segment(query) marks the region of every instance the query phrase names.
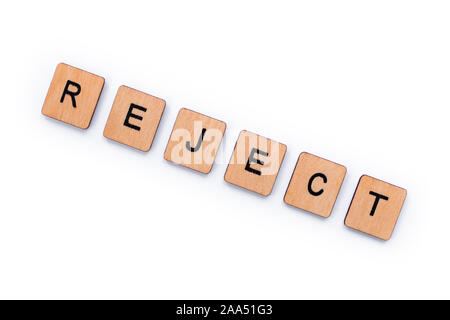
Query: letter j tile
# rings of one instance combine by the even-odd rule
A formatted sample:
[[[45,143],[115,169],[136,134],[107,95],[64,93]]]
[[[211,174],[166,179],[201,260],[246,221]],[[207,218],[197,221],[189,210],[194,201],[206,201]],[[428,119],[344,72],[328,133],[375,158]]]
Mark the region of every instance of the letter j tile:
[[[206,174],[211,171],[217,152],[222,140],[226,127],[225,122],[218,120],[194,111],[184,108],[182,108],[179,112],[170,137],[164,154],[164,158],[169,161]]]

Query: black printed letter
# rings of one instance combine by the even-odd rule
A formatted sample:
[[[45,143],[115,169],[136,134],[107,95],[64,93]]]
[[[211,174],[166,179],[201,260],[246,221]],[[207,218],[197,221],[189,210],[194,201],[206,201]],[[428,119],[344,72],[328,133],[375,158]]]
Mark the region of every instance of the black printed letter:
[[[63,93],[61,97],[60,102],[63,103],[64,101],[65,95],[69,95],[71,97],[72,103],[73,108],[76,108],[76,103],[75,96],[79,95],[81,92],[81,87],[79,84],[69,80],[67,80]],[[74,92],[68,90],[70,85],[75,87],[77,90]]]
[[[315,179],[319,177],[322,178],[323,182],[326,183],[327,183],[327,178],[324,174],[320,173],[314,173],[316,174],[312,175],[309,181],[308,186],[308,190],[311,195],[316,196],[320,196],[324,191],[325,190],[321,189],[318,191],[317,192],[312,190],[312,184]]]
[[[190,141],[187,141],[186,143],[186,147],[189,151],[194,152],[198,151],[201,145],[205,134],[207,129],[206,128],[202,128],[202,131],[197,143],[195,147],[193,149],[191,146]]]
[[[148,110],[145,108],[131,103],[124,122],[124,126],[126,126],[135,130],[140,131],[141,128],[138,126],[129,123],[129,119],[132,118],[139,120],[142,120],[143,118],[144,117],[134,114],[133,113],[133,109],[137,109],[141,111],[145,112]]]
[[[372,191],[370,191],[369,194],[374,196],[376,197],[370,213],[370,216],[373,216],[377,207],[379,200],[379,199],[386,200],[386,202],[389,198],[388,197],[377,193]]]
[[[251,168],[250,165],[252,163],[256,163],[260,165],[264,165],[264,162],[263,162],[258,159],[254,158],[254,154],[260,154],[264,156],[268,156],[268,153],[264,151],[258,150],[260,149],[253,148],[250,153],[248,160],[245,167],[245,170],[258,175],[261,175],[261,171]]]

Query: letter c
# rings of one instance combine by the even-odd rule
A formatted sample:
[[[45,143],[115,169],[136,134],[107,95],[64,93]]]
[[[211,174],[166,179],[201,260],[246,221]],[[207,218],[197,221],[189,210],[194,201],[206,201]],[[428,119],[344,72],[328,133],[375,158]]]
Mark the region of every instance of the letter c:
[[[324,174],[320,173],[314,173],[316,174],[312,175],[308,183],[308,191],[311,195],[316,196],[320,196],[324,191],[325,190],[321,189],[318,191],[316,191],[312,190],[312,184],[315,179],[321,177],[324,183],[327,183],[327,178]]]

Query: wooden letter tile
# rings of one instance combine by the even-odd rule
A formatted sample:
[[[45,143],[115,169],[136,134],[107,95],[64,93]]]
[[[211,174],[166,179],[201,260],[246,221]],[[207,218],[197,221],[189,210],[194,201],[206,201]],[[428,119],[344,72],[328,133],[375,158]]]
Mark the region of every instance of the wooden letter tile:
[[[385,240],[389,240],[391,236],[407,194],[406,190],[404,189],[366,175],[363,175],[360,179],[345,219],[345,225],[349,227]]]
[[[122,85],[118,90],[108,119],[104,131],[105,137],[143,151],[148,151],[152,144],[165,107],[165,101],[161,99]]]
[[[52,80],[42,109],[42,113],[47,116],[64,122],[86,130],[89,126],[98,101],[104,85],[104,78],[62,63],[59,63],[57,67]]]
[[[165,159],[180,165],[187,167],[205,174],[211,171],[215,158],[226,128],[225,122],[215,119],[188,109],[182,108],[179,112],[164,154]]]
[[[244,130],[240,134],[236,143],[234,151],[224,177],[225,181],[230,183],[255,192],[265,196],[267,196],[271,193],[277,176],[286,152],[287,147],[283,144]]]
[[[335,202],[346,174],[346,168],[341,165],[308,153],[301,153],[299,157],[284,198],[284,201],[288,204],[323,217],[329,217],[332,211]]]

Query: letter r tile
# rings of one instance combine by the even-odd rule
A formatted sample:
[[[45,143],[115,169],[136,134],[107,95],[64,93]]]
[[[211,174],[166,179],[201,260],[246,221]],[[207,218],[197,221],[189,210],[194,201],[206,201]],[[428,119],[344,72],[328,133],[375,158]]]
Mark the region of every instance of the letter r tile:
[[[104,82],[104,78],[68,65],[61,62],[56,68],[55,72],[42,108],[42,114],[83,129],[87,129],[89,126],[103,88]]]
[[[345,176],[346,174],[346,169],[344,166],[305,152],[302,152],[299,157],[284,198],[284,201],[288,204],[303,210],[316,214],[325,218],[329,217],[331,213]]]
[[[244,130],[240,134],[237,141],[231,158],[224,177],[225,181],[238,186],[260,194],[266,196],[271,193],[287,149],[286,145]]]
[[[104,137],[132,147],[142,151],[149,151],[153,141],[163,113],[166,104],[164,100],[142,92],[122,85],[118,90],[109,116],[104,131]]]
[[[216,155],[226,129],[225,122],[215,119],[188,109],[182,108],[179,112],[166,148],[164,155],[165,159],[175,163],[206,174],[211,171]]]
[[[395,227],[397,220],[406,197],[407,191],[404,189],[366,175],[363,175],[360,179],[345,219],[345,225],[356,230],[366,233],[384,240],[389,240]]]

